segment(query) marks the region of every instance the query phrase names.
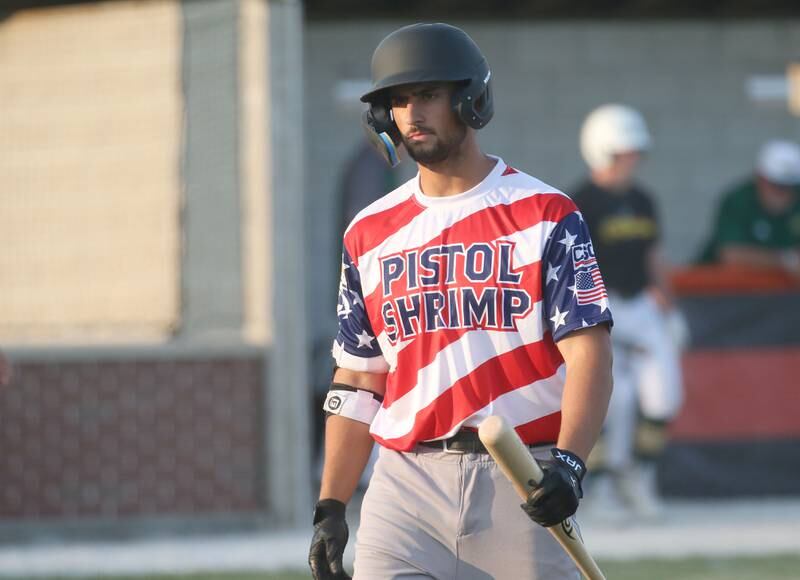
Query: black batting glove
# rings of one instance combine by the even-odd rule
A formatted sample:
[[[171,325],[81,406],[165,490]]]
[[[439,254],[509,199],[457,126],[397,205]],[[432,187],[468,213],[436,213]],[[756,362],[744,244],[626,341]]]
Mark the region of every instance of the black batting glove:
[[[533,521],[545,527],[549,527],[559,524],[577,511],[579,501],[583,496],[581,483],[586,471],[585,465],[581,459],[571,452],[555,448],[551,451],[555,459],[542,462],[542,468],[544,475],[538,486],[532,480],[528,484],[534,487],[529,494],[527,501],[520,506]]]
[[[308,561],[314,580],[351,580],[350,576],[344,571],[342,561],[343,553],[349,537],[349,530],[345,518],[346,504],[334,499],[323,499],[316,504],[313,521],[314,531],[310,548]]]

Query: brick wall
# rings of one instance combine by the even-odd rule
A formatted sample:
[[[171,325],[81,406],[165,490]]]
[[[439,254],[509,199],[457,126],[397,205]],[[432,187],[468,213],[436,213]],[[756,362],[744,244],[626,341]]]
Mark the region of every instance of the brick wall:
[[[262,445],[261,436],[263,361],[259,358],[198,357],[194,359],[25,362],[17,365],[13,385],[0,391],[0,517],[25,519],[214,514],[257,510],[263,507]]]

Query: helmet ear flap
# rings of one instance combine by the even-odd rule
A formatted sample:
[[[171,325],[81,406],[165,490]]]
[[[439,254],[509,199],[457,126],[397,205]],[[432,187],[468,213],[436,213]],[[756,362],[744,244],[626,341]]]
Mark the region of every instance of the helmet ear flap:
[[[491,86],[488,74],[485,79],[472,78],[464,85],[456,89],[453,96],[453,107],[463,122],[474,129],[481,129],[493,118],[493,102]]]
[[[399,132],[392,118],[388,107],[380,103],[371,103],[369,109],[362,114],[362,126],[369,141],[378,151],[391,167],[398,165],[400,160],[398,150],[401,140]]]

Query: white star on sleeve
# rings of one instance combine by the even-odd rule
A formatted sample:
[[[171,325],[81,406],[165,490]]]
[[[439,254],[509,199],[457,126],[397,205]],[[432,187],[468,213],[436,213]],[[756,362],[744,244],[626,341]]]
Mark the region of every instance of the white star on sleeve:
[[[553,322],[554,326],[553,330],[557,330],[561,325],[565,325],[566,321],[566,317],[569,311],[561,312],[556,305],[555,311],[555,315],[549,319]]]
[[[582,319],[582,327],[586,328],[587,327],[590,325],[584,320],[586,319]]]
[[[337,315],[339,318],[348,319],[350,314],[352,313],[352,307],[346,295],[342,292],[339,296],[339,302],[337,305]]]
[[[546,285],[552,280],[558,281],[557,273],[561,269],[562,265],[554,266],[548,262],[548,267],[546,279]]]
[[[608,298],[603,298],[599,301],[595,303],[600,307],[600,312],[603,313],[608,308],[609,304]]]
[[[576,289],[576,284],[572,284],[574,285],[568,287],[568,291],[569,289],[573,294],[573,298],[577,300],[578,292],[577,287]]]
[[[370,336],[364,329],[361,334],[357,335],[358,341],[357,348],[371,348],[371,344],[375,337]]]
[[[575,243],[577,236],[572,234],[567,230],[565,230],[565,235],[563,239],[558,241],[558,243],[562,244],[566,247],[566,251],[570,251],[572,247]]]
[[[353,305],[359,305],[363,304],[363,303],[359,296],[357,292],[350,290],[350,293],[352,297],[352,301]]]

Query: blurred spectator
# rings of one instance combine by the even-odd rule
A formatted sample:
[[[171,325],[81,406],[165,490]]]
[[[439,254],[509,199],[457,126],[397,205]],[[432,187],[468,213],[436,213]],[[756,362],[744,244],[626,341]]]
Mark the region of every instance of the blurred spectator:
[[[781,268],[800,278],[800,147],[791,141],[774,140],[766,143],[760,150],[754,176],[723,194],[714,229],[701,257],[701,261],[754,267]]]
[[[633,509],[639,516],[656,517],[662,511],[655,480],[656,461],[663,447],[666,424],[677,412],[682,401],[682,381],[678,346],[672,331],[681,325],[682,318],[673,306],[667,281],[666,266],[660,251],[661,230],[652,197],[634,181],[637,170],[652,141],[642,114],[626,105],[609,104],[594,110],[584,122],[580,135],[581,152],[590,169],[590,177],[575,191],[574,198],[591,232],[596,256],[602,270],[614,319],[612,338],[614,349],[614,387],[602,440],[593,458],[595,476],[593,488],[587,498],[591,505],[614,517],[624,517]],[[646,445],[636,445],[637,436],[647,432]]]
[[[12,368],[10,362],[4,353],[0,349],[0,386],[5,386],[9,384],[12,376]]]
[[[362,139],[345,162],[337,194],[337,226],[335,234],[338,240],[343,239],[345,230],[357,213],[385,194],[395,189],[399,183],[397,175],[376,150],[366,139]],[[315,450],[318,455],[317,470],[321,474],[322,456],[322,440],[325,418],[322,406],[330,386],[330,380],[332,375],[330,351],[331,336],[336,332],[334,327],[330,334],[320,338],[315,344],[314,353],[315,368],[314,429]],[[366,488],[377,454],[378,446],[374,447],[372,458],[361,476],[360,487]],[[332,261],[337,264],[341,259],[341,246],[333,246],[332,251]]]
[[[395,174],[380,154],[367,140],[363,139],[356,147],[344,167],[344,171],[339,190],[339,199],[340,221],[337,234],[341,239],[346,228],[356,215],[360,211],[383,195],[393,190],[398,184]],[[335,262],[339,261],[341,249],[337,247],[337,257]]]

